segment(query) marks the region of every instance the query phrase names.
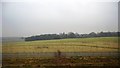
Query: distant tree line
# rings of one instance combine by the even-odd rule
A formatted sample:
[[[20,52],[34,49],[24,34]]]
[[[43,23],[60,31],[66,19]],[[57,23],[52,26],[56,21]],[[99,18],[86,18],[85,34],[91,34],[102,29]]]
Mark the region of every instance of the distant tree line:
[[[42,40],[46,40],[59,39],[73,38],[84,38],[97,37],[115,37],[120,36],[120,32],[100,32],[98,33],[92,32],[88,34],[80,34],[71,32],[67,33],[62,32],[64,33],[54,34],[45,34],[39,35],[28,37],[25,38],[25,41],[29,41]]]

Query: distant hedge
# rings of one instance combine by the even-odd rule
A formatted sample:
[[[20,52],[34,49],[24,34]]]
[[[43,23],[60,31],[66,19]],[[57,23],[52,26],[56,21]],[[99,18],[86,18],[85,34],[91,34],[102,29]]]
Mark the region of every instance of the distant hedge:
[[[25,38],[25,41],[29,41],[42,40],[46,40],[59,39],[72,38],[83,38],[96,37],[115,37],[120,36],[120,32],[100,32],[98,33],[92,32],[88,34],[80,34],[71,32],[67,33],[62,32],[64,33],[54,34],[45,34],[39,35],[28,37]]]

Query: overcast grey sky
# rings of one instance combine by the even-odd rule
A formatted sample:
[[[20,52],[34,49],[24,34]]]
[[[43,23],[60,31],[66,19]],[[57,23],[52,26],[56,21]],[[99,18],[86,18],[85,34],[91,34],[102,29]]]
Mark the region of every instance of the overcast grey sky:
[[[2,3],[0,1],[0,37],[2,37]]]
[[[106,31],[118,31],[118,4],[119,3],[110,1],[111,2],[91,2],[76,0],[39,0],[41,1],[31,2],[27,1],[17,2],[2,2],[2,32],[3,36],[12,36],[10,37],[17,36],[28,36],[41,34],[52,33],[70,32],[85,33],[95,32]]]

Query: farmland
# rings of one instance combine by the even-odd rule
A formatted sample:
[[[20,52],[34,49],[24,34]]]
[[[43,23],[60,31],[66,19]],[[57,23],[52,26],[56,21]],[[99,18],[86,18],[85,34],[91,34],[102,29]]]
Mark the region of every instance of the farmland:
[[[94,53],[117,53],[118,51],[118,37],[96,37],[94,38],[75,38],[69,39],[51,40],[34,41],[20,42],[13,42],[3,43],[2,49],[3,57],[3,67],[9,67],[13,66],[24,67],[39,67],[43,66],[43,68],[47,66],[52,66],[57,68],[59,68],[55,66],[63,66],[63,67],[67,65],[68,66],[110,66],[118,66],[118,58],[117,58],[110,56],[91,56],[93,55],[87,56],[81,56],[83,55],[77,56],[68,56],[63,54],[64,53],[87,53],[85,54]],[[48,56],[44,57],[39,56],[41,55],[39,54],[44,53],[47,55],[48,53],[50,54],[54,53],[58,53],[59,50],[63,55],[59,56],[55,56],[55,54],[53,54],[53,57]],[[11,56],[14,57],[15,55],[19,55],[17,57],[13,58],[12,59],[7,56],[3,55],[5,54],[9,55],[11,54],[15,54]],[[38,56],[37,57],[34,55],[38,54]],[[20,57],[20,54],[22,54],[22,57]],[[28,55],[27,57],[24,56]],[[30,54],[31,54],[33,55],[29,55]]]
[[[46,52],[57,52],[55,51],[60,50],[62,52],[114,52],[118,51],[118,38],[116,37],[101,37],[97,38],[83,38],[69,39],[53,40],[46,40],[38,41],[22,42],[7,43],[3,43],[3,53],[31,53],[35,52],[33,53]]]

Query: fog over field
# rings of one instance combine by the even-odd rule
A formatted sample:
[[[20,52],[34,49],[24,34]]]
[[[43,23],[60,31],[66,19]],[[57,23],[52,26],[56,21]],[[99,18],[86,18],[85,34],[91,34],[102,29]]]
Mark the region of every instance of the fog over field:
[[[108,31],[118,31],[118,0],[109,0],[111,1],[106,0],[99,2],[98,2],[94,0],[89,1],[85,0],[86,1],[76,0],[39,0],[41,1],[33,0],[18,0],[18,2],[14,0],[2,0],[2,31],[3,37],[19,37],[35,35],[39,34],[54,33],[68,32],[87,33],[93,32]]]

